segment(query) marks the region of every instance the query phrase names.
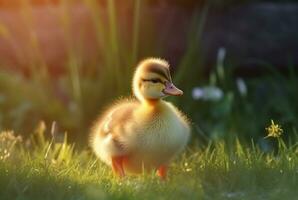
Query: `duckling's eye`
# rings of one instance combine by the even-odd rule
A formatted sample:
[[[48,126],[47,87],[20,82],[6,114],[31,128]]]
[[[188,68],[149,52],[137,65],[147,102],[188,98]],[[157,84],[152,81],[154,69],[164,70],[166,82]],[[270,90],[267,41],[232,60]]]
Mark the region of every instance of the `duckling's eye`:
[[[156,83],[161,83],[163,82],[159,79],[151,79],[151,82]]]
[[[162,80],[157,78],[158,79],[142,79],[142,81],[156,83],[163,83]]]

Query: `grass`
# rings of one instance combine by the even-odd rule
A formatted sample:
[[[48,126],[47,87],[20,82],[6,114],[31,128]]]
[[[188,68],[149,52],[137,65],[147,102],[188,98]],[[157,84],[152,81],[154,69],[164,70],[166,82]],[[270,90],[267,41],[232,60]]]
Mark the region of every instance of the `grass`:
[[[0,164],[0,199],[7,199],[84,199],[293,199],[297,197],[298,193],[296,189],[298,182],[298,150],[297,145],[286,146],[281,138],[276,139],[280,142],[279,149],[275,152],[265,153],[253,142],[249,145],[242,144],[236,139],[231,146],[222,141],[210,143],[206,146],[197,146],[187,149],[170,167],[169,176],[165,182],[158,179],[154,173],[135,176],[129,176],[123,179],[115,178],[108,167],[96,159],[89,149],[76,149],[73,144],[68,143],[66,137],[59,139],[57,134],[51,139],[46,139],[44,134],[47,132],[42,123],[28,141],[22,141],[10,132],[2,132],[0,136],[1,147],[0,156],[4,155],[3,147],[7,148],[6,155],[10,152],[9,156],[1,157]]]

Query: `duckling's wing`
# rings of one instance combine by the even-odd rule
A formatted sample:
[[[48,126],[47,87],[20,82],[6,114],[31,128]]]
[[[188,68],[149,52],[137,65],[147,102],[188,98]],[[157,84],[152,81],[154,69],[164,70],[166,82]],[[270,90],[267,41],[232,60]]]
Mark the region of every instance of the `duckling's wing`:
[[[133,112],[136,108],[138,106],[138,102],[131,101],[129,102],[121,102],[117,104],[108,110],[96,123],[97,124],[92,134],[92,143],[93,148],[98,148],[98,144],[104,148],[104,151],[108,151],[112,154],[125,154],[129,149],[129,136],[131,131],[130,127],[133,125],[134,121],[133,116]]]
[[[119,135],[120,134],[124,135],[126,131],[126,127],[133,119],[133,112],[136,107],[136,104],[134,103],[126,103],[124,104],[118,105],[117,107],[110,111],[104,121],[102,129],[103,132],[101,133],[106,134],[110,134],[110,133]]]

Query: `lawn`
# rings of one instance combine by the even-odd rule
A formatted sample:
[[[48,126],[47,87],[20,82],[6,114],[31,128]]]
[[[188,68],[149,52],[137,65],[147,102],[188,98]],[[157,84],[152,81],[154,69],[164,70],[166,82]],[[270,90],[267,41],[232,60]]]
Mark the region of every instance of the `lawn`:
[[[278,147],[275,152],[265,153],[258,148],[253,141],[249,144],[241,144],[238,139],[228,145],[222,141],[213,142],[203,146],[195,145],[195,147],[189,148],[171,165],[168,179],[164,181],[155,176],[154,172],[137,176],[128,176],[122,179],[115,177],[109,168],[95,158],[89,148],[76,149],[73,144],[68,143],[65,136],[63,141],[53,134],[51,139],[46,139],[46,133],[45,126],[41,123],[28,141],[22,141],[20,137],[16,137],[12,132],[1,132],[0,188],[0,199],[26,199],[30,200],[41,199],[170,199],[291,199],[297,198],[298,170],[297,145],[286,146],[281,138],[265,138],[276,141]]]

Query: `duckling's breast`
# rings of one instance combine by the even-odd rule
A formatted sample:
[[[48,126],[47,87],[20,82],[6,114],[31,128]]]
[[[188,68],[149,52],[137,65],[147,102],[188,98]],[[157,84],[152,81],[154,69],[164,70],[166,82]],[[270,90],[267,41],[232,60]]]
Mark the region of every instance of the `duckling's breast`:
[[[187,122],[174,110],[169,110],[166,112],[157,114],[148,122],[140,123],[138,127],[142,127],[136,135],[136,145],[125,165],[126,170],[134,172],[141,172],[144,168],[144,170],[148,170],[155,169],[162,165],[167,165],[171,160],[176,155],[186,146],[189,136],[189,128]]]

